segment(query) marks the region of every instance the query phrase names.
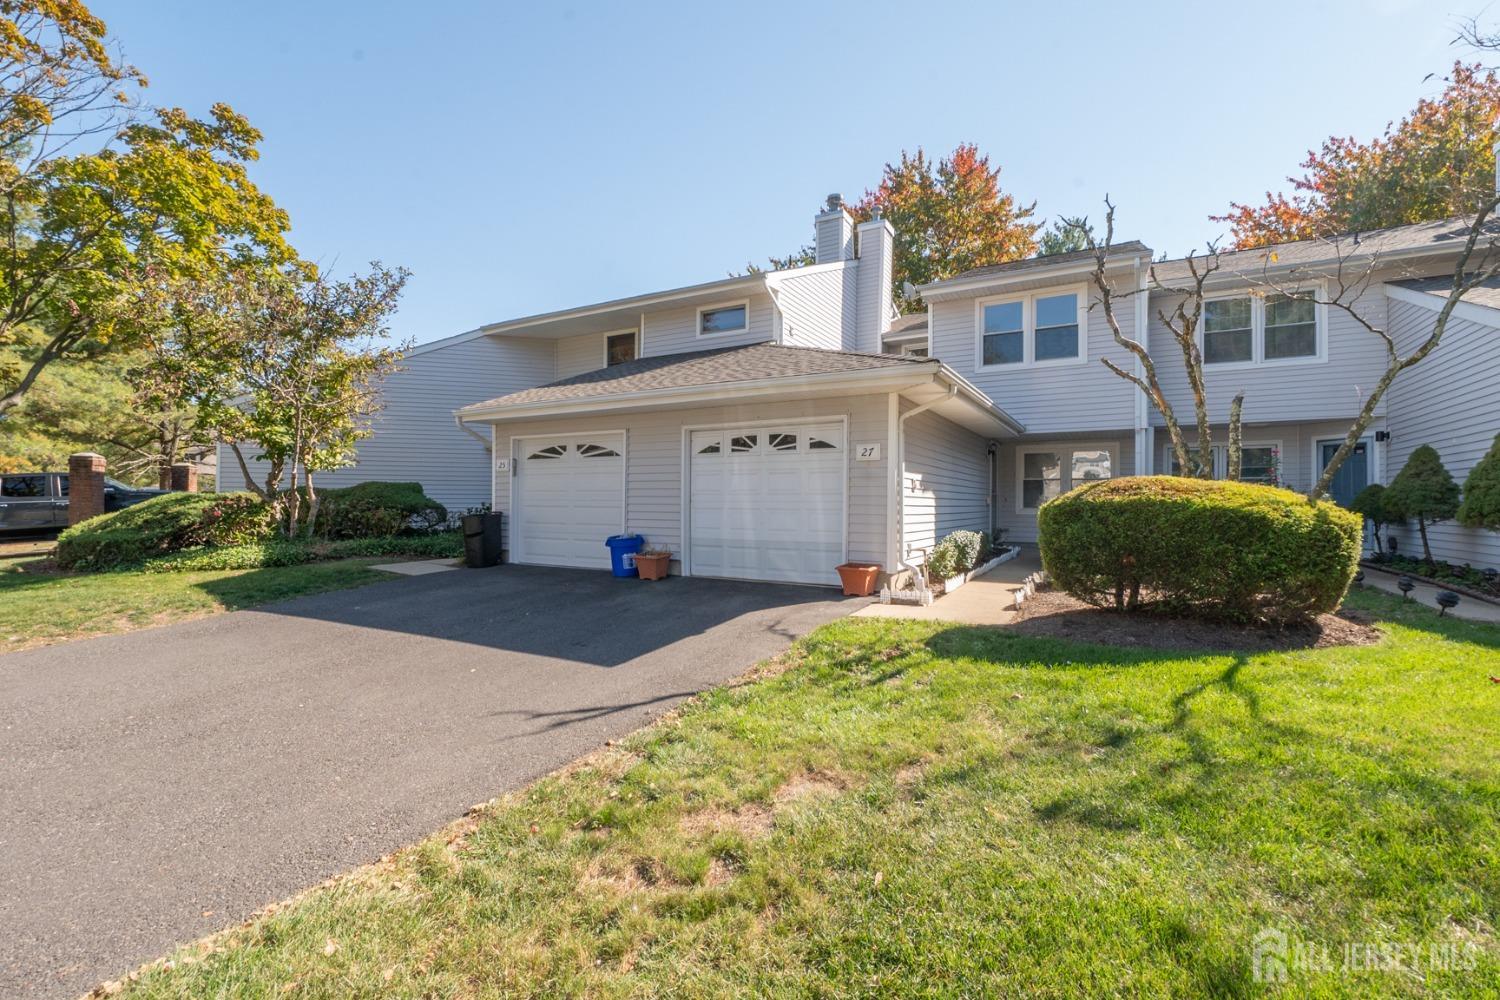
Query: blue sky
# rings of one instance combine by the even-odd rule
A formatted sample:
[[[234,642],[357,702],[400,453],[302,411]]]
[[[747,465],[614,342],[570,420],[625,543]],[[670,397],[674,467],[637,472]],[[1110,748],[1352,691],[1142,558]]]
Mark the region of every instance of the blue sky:
[[[1281,184],[1310,147],[1332,132],[1368,137],[1442,85],[1424,76],[1442,72],[1464,51],[1450,44],[1459,20],[1480,8],[1393,0],[1336,3],[1174,4],[973,3],[509,4],[172,0],[94,0],[92,5],[151,79],[148,100],[204,113],[215,100],[232,104],[266,134],[255,180],[292,214],[294,243],[306,257],[346,273],[374,258],[415,272],[393,330],[420,343],[501,319],[715,278],[808,241],[813,215],[827,192],[858,196],[904,148],[943,152],[973,140],[1003,168],[1002,185],[1045,216],[1097,211],[1106,190],[1119,206],[1118,233],[1177,255],[1221,233],[1206,217]]]

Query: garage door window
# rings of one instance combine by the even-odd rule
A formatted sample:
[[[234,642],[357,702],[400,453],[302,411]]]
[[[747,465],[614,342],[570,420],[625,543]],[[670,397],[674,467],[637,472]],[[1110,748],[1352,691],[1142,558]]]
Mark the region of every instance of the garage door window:
[[[538,450],[528,456],[528,460],[537,460],[558,459],[562,457],[566,454],[566,446],[559,444],[545,447]]]
[[[578,453],[585,458],[597,458],[618,457],[619,453],[615,450],[603,445],[592,443],[585,443],[577,446]]]
[[[764,432],[740,433],[725,431],[696,431],[692,436],[692,454],[699,456],[729,455],[802,454],[810,452],[838,452],[841,448],[842,435],[838,428],[830,427],[771,429]]]

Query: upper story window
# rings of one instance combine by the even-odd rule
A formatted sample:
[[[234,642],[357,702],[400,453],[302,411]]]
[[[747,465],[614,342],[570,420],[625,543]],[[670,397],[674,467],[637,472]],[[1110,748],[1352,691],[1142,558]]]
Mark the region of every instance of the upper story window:
[[[637,356],[637,331],[631,330],[624,332],[608,335],[605,342],[606,346],[606,367],[613,366],[635,360]]]
[[[1201,335],[1204,365],[1273,363],[1322,359],[1325,355],[1324,310],[1310,296],[1293,293],[1255,297],[1242,295],[1218,297],[1205,301]]]
[[[1086,358],[1086,291],[1080,287],[977,300],[976,305],[977,367],[981,369],[1015,365],[1048,365],[1080,362]]]
[[[732,304],[702,308],[698,312],[698,325],[697,332],[699,336],[714,336],[746,332],[748,328],[748,303],[743,302]]]

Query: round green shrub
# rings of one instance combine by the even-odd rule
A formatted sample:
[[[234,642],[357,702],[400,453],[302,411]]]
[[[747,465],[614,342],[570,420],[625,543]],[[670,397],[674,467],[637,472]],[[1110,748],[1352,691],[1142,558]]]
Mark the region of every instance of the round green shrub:
[[[198,493],[168,493],[118,511],[106,513],[66,529],[59,537],[56,558],[62,569],[103,571],[133,564],[148,558],[199,546],[244,545],[268,538],[275,530],[267,506],[251,493],[206,494]]]
[[[324,488],[318,490],[319,508],[314,534],[331,539],[345,539],[387,537],[407,531],[431,531],[444,524],[447,518],[447,509],[424,493],[420,483],[371,481],[344,488]]]
[[[928,572],[933,579],[947,579],[969,570],[975,565],[982,543],[981,534],[972,531],[960,530],[949,534],[935,545],[927,560]]]
[[[1043,565],[1058,588],[1095,606],[1129,609],[1151,603],[1173,612],[1229,621],[1293,621],[1337,609],[1355,573],[1362,541],[1363,519],[1326,500],[1313,504],[1297,493],[1268,486],[1164,476],[1124,478],[1086,484],[1043,505],[1038,515]]]

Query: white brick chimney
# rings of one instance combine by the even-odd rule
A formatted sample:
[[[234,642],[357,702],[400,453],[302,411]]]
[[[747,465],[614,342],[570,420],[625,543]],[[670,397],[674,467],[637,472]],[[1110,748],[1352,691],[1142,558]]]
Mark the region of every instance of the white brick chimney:
[[[891,329],[894,307],[893,270],[895,232],[891,224],[879,216],[878,211],[873,219],[858,225],[858,268],[856,282],[856,342],[854,349],[863,352],[880,353],[884,334]]]
[[[820,264],[855,259],[854,219],[845,208],[841,194],[830,194],[826,200],[826,209],[815,218],[815,263]]]

